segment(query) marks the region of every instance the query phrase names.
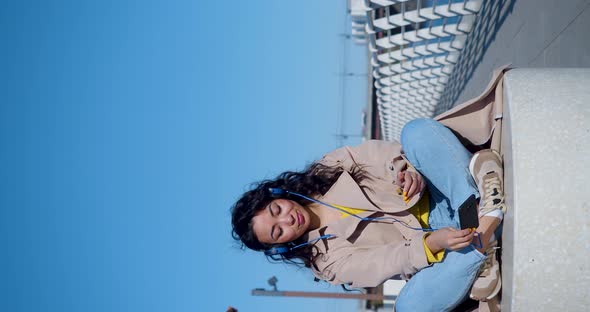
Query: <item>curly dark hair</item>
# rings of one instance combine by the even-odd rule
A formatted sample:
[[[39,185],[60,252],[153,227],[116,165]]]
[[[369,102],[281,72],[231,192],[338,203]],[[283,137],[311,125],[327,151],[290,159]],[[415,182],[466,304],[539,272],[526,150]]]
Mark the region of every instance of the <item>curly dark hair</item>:
[[[264,209],[275,197],[271,196],[268,188],[281,188],[310,197],[325,194],[336,181],[345,169],[341,167],[331,167],[318,163],[313,163],[300,172],[292,171],[287,171],[280,174],[274,179],[261,181],[253,184],[251,190],[244,193],[231,209],[232,219],[232,235],[235,240],[241,241],[242,246],[257,251],[265,251],[273,246],[261,242],[256,237],[252,227],[252,220],[256,213]],[[315,259],[320,255],[315,245],[308,245],[280,255],[267,256],[270,260],[286,262],[311,268]],[[349,172],[355,181],[359,183],[368,176],[361,167],[354,166]],[[303,206],[310,205],[310,201],[301,198],[290,194],[282,194],[281,198],[292,200]],[[305,242],[306,234],[292,243],[299,244]]]

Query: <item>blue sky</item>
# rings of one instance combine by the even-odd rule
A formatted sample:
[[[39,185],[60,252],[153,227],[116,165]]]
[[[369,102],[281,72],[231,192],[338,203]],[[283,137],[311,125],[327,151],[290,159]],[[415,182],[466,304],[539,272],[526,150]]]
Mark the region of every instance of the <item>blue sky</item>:
[[[0,14],[2,65],[0,101],[0,159],[3,165],[0,193],[1,311],[223,311],[230,304],[242,311],[294,311],[355,311],[357,301],[250,297],[251,288],[266,287],[266,279],[276,274],[281,290],[341,291],[324,283],[313,283],[311,273],[281,264],[269,264],[262,255],[240,250],[230,235],[229,208],[250,183],[288,169],[298,169],[342,143],[334,136],[340,129],[347,134],[361,133],[361,112],[366,103],[366,78],[339,76],[341,72],[367,73],[365,47],[354,46],[340,35],[351,30],[344,0],[266,1],[84,1],[13,1],[3,4]],[[343,144],[357,144],[361,140],[354,136]]]

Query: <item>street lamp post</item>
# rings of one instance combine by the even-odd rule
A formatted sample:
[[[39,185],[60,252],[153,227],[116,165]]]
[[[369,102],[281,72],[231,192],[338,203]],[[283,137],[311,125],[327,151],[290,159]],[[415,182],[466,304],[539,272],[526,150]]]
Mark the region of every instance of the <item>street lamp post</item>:
[[[364,293],[344,293],[322,292],[293,291],[277,291],[277,285],[278,279],[274,275],[266,282],[273,287],[273,290],[266,290],[263,288],[257,288],[252,290],[252,296],[272,296],[295,297],[318,298],[352,299],[361,300],[396,300],[397,296],[393,295],[368,294]]]
[[[363,300],[396,300],[397,296],[393,295],[366,294],[364,293],[342,293],[320,292],[294,291],[290,291],[266,290],[261,288],[257,288],[252,290],[252,296],[272,296],[295,297],[318,298],[352,299]]]

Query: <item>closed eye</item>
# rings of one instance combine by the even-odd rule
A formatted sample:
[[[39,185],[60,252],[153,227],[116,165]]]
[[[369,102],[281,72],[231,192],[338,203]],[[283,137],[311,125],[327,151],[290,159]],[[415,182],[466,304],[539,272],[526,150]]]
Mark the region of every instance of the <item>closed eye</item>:
[[[275,204],[276,203],[272,203],[268,205],[268,208],[270,215],[274,217],[279,214],[281,210],[279,205]]]
[[[271,230],[271,240],[272,238],[275,242],[276,241],[283,235],[283,231],[282,228],[275,226],[273,226]],[[276,237],[273,237],[274,233],[278,233],[276,235]],[[277,229],[279,230],[276,230]]]
[[[270,233],[270,238],[276,240],[276,238],[274,236],[275,231],[276,227],[274,224],[271,228]],[[267,207],[270,215],[272,217],[274,217],[272,206],[270,203]]]
[[[281,212],[281,207],[275,203],[270,203],[272,204],[268,205],[269,212],[272,217],[274,217],[278,216]],[[282,228],[278,227],[278,232],[276,231],[277,227],[276,225],[271,228],[271,230],[270,237],[276,241],[283,233],[283,232]],[[274,236],[275,232],[277,232],[277,233],[275,238]]]

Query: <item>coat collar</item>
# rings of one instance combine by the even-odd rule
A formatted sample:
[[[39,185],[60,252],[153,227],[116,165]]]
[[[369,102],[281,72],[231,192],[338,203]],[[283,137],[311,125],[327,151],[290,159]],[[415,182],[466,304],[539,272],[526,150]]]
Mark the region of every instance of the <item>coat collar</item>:
[[[376,211],[381,210],[370,202],[365,194],[357,183],[347,171],[343,171],[339,178],[337,180],[323,196],[319,198],[319,200],[330,204],[334,204],[352,208]]]
[[[361,218],[367,217],[371,218],[383,216],[384,211],[371,202],[361,188],[347,171],[344,171],[337,180],[325,194],[317,199],[329,204],[335,204],[351,208],[364,209],[368,211],[357,214]],[[333,234],[337,236],[348,240],[353,243],[355,231],[365,223],[371,221],[365,221],[354,217],[350,216],[339,220],[322,228],[308,232],[308,239],[312,240],[326,234]],[[394,213],[390,211],[390,215],[395,217],[401,221],[416,227],[420,226],[418,222],[407,210],[402,210]],[[413,234],[413,230],[401,226],[397,223],[393,223],[400,231],[403,235],[408,237]]]
[[[368,211],[357,214],[360,218],[369,217],[373,217],[378,214],[381,214],[381,210],[370,202],[357,183],[347,171],[343,171],[339,178],[323,196],[317,199],[323,202],[330,204],[334,204],[351,208],[363,209]],[[361,222],[368,222],[354,217],[350,216],[328,225],[329,229],[327,234],[332,234],[349,239]],[[309,239],[314,239],[320,237],[327,228],[323,228],[309,232]]]
[[[350,216],[349,217],[343,218],[322,228],[311,231],[308,234],[308,239],[309,241],[317,239],[323,235],[330,234],[335,236],[341,238],[348,240],[353,243],[355,231],[362,225],[371,221],[364,221],[360,219]],[[359,217],[363,218],[367,217],[369,218],[378,217],[383,215],[383,213],[378,211],[368,211],[357,214]]]

